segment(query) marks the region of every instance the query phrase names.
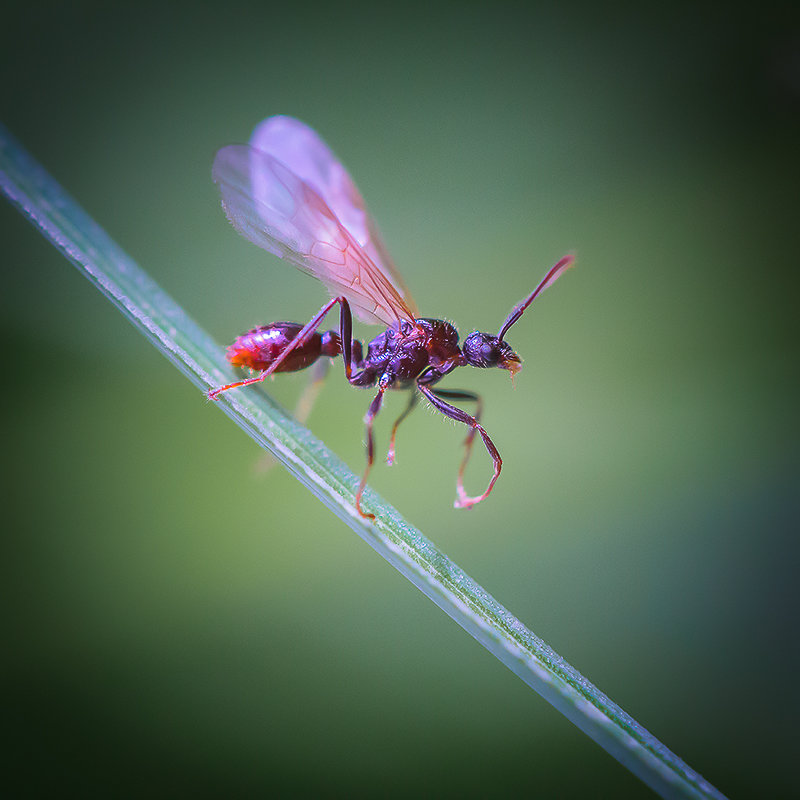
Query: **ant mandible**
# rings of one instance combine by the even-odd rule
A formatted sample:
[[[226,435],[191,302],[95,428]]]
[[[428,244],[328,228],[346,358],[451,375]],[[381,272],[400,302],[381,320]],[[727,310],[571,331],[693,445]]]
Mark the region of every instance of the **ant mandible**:
[[[228,390],[260,382],[273,373],[302,370],[323,357],[343,359],[345,375],[351,386],[378,388],[366,414],[367,462],[354,502],[361,517],[375,518],[361,508],[361,499],[374,459],[373,423],[388,389],[410,389],[409,404],[393,425],[387,461],[393,464],[397,429],[422,394],[437,411],[469,427],[458,475],[456,507],[468,508],[488,497],[503,467],[499,452],[480,422],[482,406],[480,396],[471,392],[441,389],[435,385],[458,366],[499,367],[513,375],[521,369],[521,360],[504,338],[533,300],[575,262],[571,254],[561,258],[549,271],[531,294],[511,311],[497,335],[473,331],[460,346],[458,330],[446,321],[422,317],[387,253],[362,198],[350,176],[321,138],[305,124],[287,116],[270,117],[257,126],[248,145],[231,145],[218,150],[211,173],[221,192],[223,207],[230,222],[247,239],[322,281],[334,297],[306,324],[276,322],[256,328],[238,337],[226,352],[230,364],[258,371],[259,375],[208,391],[212,401]],[[484,493],[470,497],[463,488],[463,475],[477,431],[493,461],[494,472]],[[352,336],[353,315],[362,321],[386,325],[386,330],[370,341],[364,354],[362,344]],[[326,314],[338,303],[340,310],[339,331],[317,332]],[[476,403],[474,417],[451,404],[448,400]]]

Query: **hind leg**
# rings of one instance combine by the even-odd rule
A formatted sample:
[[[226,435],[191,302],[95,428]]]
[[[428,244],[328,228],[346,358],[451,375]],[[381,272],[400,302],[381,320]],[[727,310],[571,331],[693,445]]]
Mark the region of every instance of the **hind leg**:
[[[313,365],[310,379],[304,388],[297,402],[294,412],[295,419],[304,425],[312,410],[328,372],[331,363],[326,359],[321,359]]]
[[[324,305],[320,310],[300,331],[297,335],[285,348],[274,362],[258,376],[219,387],[208,391],[208,399],[217,401],[221,394],[232,389],[251,385],[262,381],[270,375],[278,371],[281,366],[292,352],[304,345],[317,329],[328,312],[338,303],[340,307],[340,337],[346,378],[350,380],[353,369],[352,357],[356,344],[352,339],[352,317],[349,304],[344,296],[334,298]]]
[[[311,378],[303,389],[295,407],[294,414],[295,419],[303,426],[310,414],[321,389],[325,378],[330,367],[330,362],[326,359],[320,359],[311,368]],[[277,462],[272,455],[266,453],[258,460],[257,472],[265,473],[273,468]]]

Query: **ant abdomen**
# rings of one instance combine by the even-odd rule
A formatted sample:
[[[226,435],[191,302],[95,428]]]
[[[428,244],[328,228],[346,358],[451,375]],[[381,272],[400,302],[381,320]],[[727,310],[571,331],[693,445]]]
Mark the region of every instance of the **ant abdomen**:
[[[227,360],[234,366],[245,367],[259,371],[266,371],[296,338],[304,326],[294,322],[277,322],[257,327],[238,337],[227,349]],[[330,331],[321,334],[317,332],[310,333],[304,343],[296,345],[274,372],[288,372],[301,370],[309,366],[322,356],[334,358],[341,353],[341,343],[338,334]]]

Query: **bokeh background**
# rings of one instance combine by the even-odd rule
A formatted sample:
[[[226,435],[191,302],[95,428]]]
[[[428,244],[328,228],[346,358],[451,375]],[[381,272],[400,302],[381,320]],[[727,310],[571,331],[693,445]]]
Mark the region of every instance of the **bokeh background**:
[[[573,250],[580,261],[514,329],[511,342],[527,361],[513,392],[505,374],[462,370],[447,385],[483,393],[487,424],[506,461],[492,499],[466,514],[451,508],[463,431],[422,410],[402,428],[396,467],[377,467],[371,484],[563,656],[722,791],[736,797],[785,797],[798,790],[791,737],[797,712],[797,477],[796,370],[799,31],[789,5],[717,9],[671,3],[657,11],[558,4],[282,5],[233,2],[215,4],[9,3],[0,32],[1,118],[22,142],[137,261],[223,344],[258,322],[309,318],[326,296],[319,286],[238,237],[225,221],[209,174],[213,153],[273,113],[296,115],[318,129],[353,172],[423,313],[491,332],[559,256]],[[21,794],[101,793],[107,796],[484,796],[648,797],[649,791],[463,633],[280,469],[258,474],[259,452],[7,204],[0,203],[3,352],[5,690],[5,784]],[[358,472],[364,459],[361,419],[370,396],[350,388],[334,369],[309,426]],[[291,408],[306,378],[300,374],[275,380],[268,390]],[[489,477],[489,460],[476,448],[468,483],[477,491]],[[385,448],[398,395],[377,424]]]

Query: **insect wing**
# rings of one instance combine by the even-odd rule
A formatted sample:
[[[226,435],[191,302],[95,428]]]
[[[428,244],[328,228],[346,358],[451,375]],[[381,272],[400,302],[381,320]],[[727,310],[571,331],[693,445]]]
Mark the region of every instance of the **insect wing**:
[[[250,241],[322,281],[333,295],[342,294],[348,299],[357,317],[364,321],[389,325],[400,319],[413,320],[414,314],[387,275],[376,265],[317,192],[277,158],[246,145],[230,145],[217,152],[211,176],[219,186],[226,215],[235,228]]]
[[[377,226],[367,211],[363,198],[344,166],[314,130],[299,120],[285,116],[275,116],[266,119],[255,128],[250,140],[251,147],[273,156],[316,191],[378,269],[384,273],[404,300],[406,306],[416,315],[417,309],[379,234]],[[252,181],[255,196],[258,197],[265,177],[254,173]]]

